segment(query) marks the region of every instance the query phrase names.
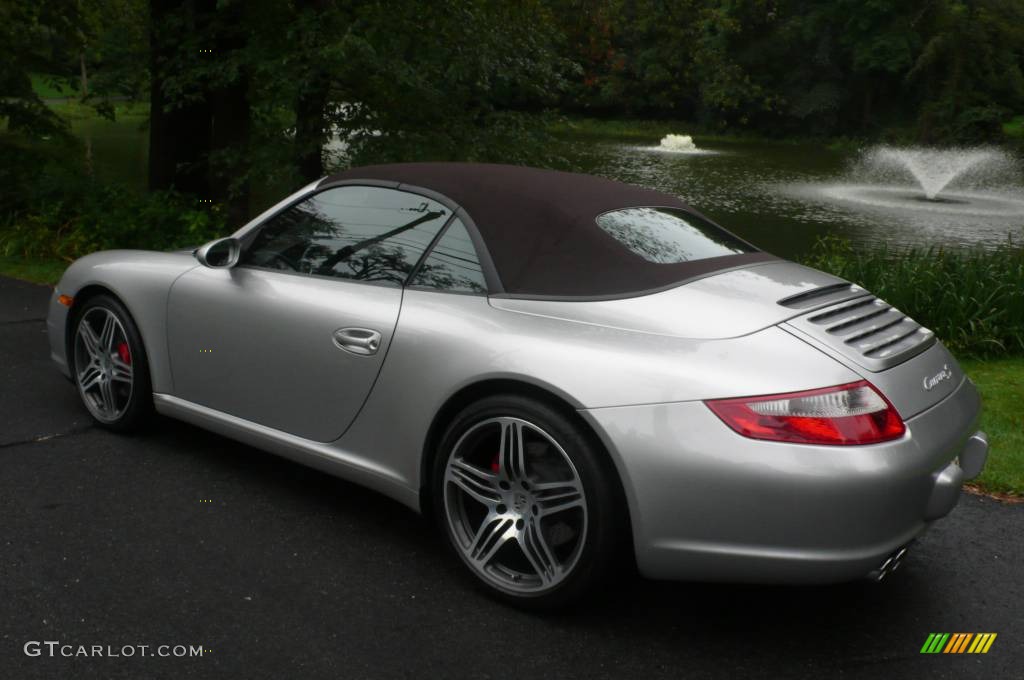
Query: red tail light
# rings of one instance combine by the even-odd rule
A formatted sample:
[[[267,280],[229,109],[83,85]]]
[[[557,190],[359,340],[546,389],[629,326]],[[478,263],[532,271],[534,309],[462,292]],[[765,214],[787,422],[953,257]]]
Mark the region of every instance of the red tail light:
[[[832,387],[792,393],[706,401],[707,406],[732,429],[742,435],[750,438],[808,444],[843,445],[856,445],[877,443],[902,437],[906,427],[892,404],[868,382],[862,381]]]

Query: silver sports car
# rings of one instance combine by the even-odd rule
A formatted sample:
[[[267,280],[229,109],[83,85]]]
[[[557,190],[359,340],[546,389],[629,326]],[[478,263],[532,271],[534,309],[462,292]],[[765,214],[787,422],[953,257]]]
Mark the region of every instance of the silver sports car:
[[[762,582],[834,582],[895,571],[916,536],[955,507],[963,481],[979,474],[987,458],[987,438],[976,430],[980,407],[978,392],[933,333],[857,285],[767,254],[709,221],[674,196],[590,176],[499,165],[430,163],[354,168],[304,187],[226,238],[183,252],[108,251],[81,258],[66,271],[50,303],[48,327],[53,359],[74,384],[93,419],[114,430],[139,427],[154,410],[363,484],[434,517],[451,550],[485,590],[522,605],[554,607],[584,594],[626,562],[652,578]]]

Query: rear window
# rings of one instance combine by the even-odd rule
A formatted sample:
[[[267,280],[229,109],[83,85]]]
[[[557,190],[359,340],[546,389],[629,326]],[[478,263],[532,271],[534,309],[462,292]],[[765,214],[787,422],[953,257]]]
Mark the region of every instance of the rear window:
[[[596,218],[597,225],[635,254],[652,263],[671,264],[744,253],[757,252],[754,248],[710,222],[684,210],[658,207],[634,207],[606,212]]]

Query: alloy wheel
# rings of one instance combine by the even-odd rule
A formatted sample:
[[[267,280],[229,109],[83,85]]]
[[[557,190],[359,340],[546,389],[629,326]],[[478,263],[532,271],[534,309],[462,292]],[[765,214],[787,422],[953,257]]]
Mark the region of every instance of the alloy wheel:
[[[444,476],[444,508],[448,525],[466,563],[489,583],[504,591],[520,595],[538,594],[555,588],[569,576],[578,561],[586,539],[588,515],[583,485],[573,462],[555,439],[535,424],[515,417],[496,417],[474,424],[456,443],[447,463]]]
[[[104,307],[94,307],[87,310],[78,323],[74,343],[74,364],[76,372],[76,381],[86,407],[94,417],[105,423],[115,422],[124,415],[131,401],[134,385],[134,376],[131,350],[124,326],[112,311]]]

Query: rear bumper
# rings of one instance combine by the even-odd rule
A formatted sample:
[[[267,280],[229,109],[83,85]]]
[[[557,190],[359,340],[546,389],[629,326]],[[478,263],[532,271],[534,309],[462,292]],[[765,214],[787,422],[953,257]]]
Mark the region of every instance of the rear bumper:
[[[949,513],[957,504],[963,480],[980,472],[987,454],[987,441],[975,431],[981,403],[972,383],[965,378],[949,397],[907,421],[907,432],[900,440],[862,447],[822,447],[753,440],[736,434],[721,423],[701,401],[588,410],[582,412],[605,441],[620,471],[630,506],[636,556],[640,571],[651,578],[755,582],[836,582],[863,577],[920,534],[930,522]]]

